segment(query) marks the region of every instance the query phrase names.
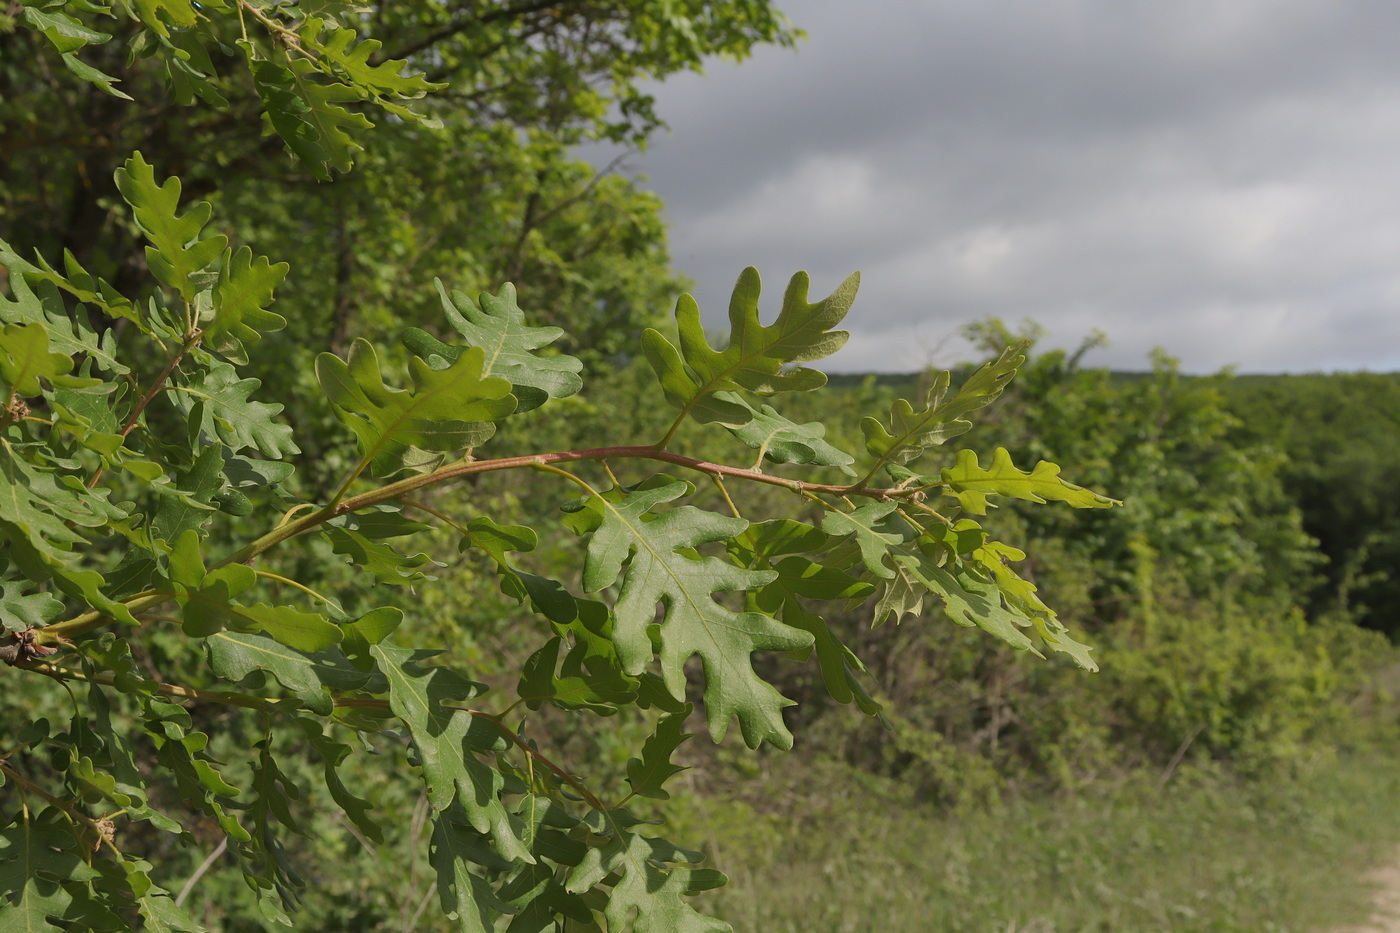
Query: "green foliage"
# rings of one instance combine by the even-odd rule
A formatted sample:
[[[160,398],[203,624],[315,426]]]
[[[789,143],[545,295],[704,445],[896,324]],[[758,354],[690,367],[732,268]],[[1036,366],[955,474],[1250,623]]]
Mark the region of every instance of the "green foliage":
[[[862,420],[866,449],[877,458],[877,466],[890,461],[901,464],[907,463],[928,450],[968,431],[973,424],[960,416],[986,406],[997,398],[1025,358],[1017,352],[1019,348],[1007,347],[997,360],[986,364],[971,376],[951,398],[944,400],[951,378],[951,373],[939,374],[929,387],[925,407],[917,411],[907,400],[899,399],[892,405],[890,418],[892,429],[887,429],[877,419],[870,417]]]
[[[1322,569],[1324,580],[1308,600],[1314,612],[1341,612],[1355,615],[1362,624],[1387,633],[1394,640],[1400,628],[1395,609],[1400,596],[1400,505],[1392,492],[1400,481],[1400,438],[1395,415],[1400,409],[1400,375],[1393,373],[1337,373],[1288,376],[1240,376],[1221,387],[1226,407],[1238,419],[1230,431],[1237,443],[1263,446],[1287,458],[1280,469],[1286,491],[1301,511],[1303,529],[1316,540],[1327,562]]]
[[[578,375],[583,363],[566,354],[543,356],[530,352],[548,346],[564,334],[560,328],[531,327],[524,324],[524,312],[516,305],[514,286],[506,285],[498,296],[483,294],[479,306],[460,291],[449,296],[438,281],[444,311],[450,324],[474,347],[483,348],[489,354],[484,367],[485,375],[508,379],[518,402],[516,411],[521,412],[537,408],[547,400],[575,395],[582,387],[582,380]],[[418,356],[427,359],[439,357],[448,365],[457,362],[468,348],[446,345],[420,329],[410,327],[404,334],[404,344]]]
[[[425,465],[433,453],[447,453],[477,446],[493,434],[492,421],[515,410],[517,402],[506,379],[484,375],[485,353],[481,347],[473,347],[445,369],[435,370],[417,356],[409,363],[413,390],[395,390],[385,386],[374,346],[359,339],[352,346],[347,362],[329,353],[317,358],[317,375],[323,390],[360,441],[362,461],[350,480],[368,465],[377,476],[389,476],[407,467]]]
[[[894,582],[944,603],[953,622],[979,625],[1020,649],[1064,649],[1092,668],[1030,586],[999,564],[1016,549],[990,544],[972,520],[949,518],[923,504],[937,485],[1100,507],[1110,501],[1062,483],[1050,464],[1030,474],[958,461],[945,481],[835,484],[698,459],[668,448],[686,424],[709,424],[718,409],[777,419],[750,399],[824,383],[817,371],[792,367],[838,347],[855,279],[821,302],[807,302],[805,275],[794,276],[775,324],[759,323],[757,273],[742,274],[732,307],[735,332],[726,350],[711,349],[689,297],[679,303],[681,350],[654,333],[647,340],[658,380],[678,410],[661,444],[554,449],[481,460],[480,446],[524,411],[574,404],[581,364],[549,349],[559,330],[528,326],[509,286],[476,302],[443,291],[443,307],[460,345],[409,331],[408,389],[391,388],[377,349],[365,339],[316,361],[322,391],[359,444],[331,491],[297,484],[293,435],[242,368],[284,319],[268,308],[284,268],[210,234],[208,205],[182,206],[177,181],[161,182],[138,153],[124,167],[120,187],[146,237],[157,288],[144,319],[115,345],[88,338],[78,324],[92,309],[58,303],[88,287],[39,263],[10,265],[23,321],[5,325],[3,377],[11,396],[0,467],[8,678],[86,682],[92,701],[75,709],[67,734],[29,734],[0,766],[24,804],[3,814],[19,863],[2,909],[33,924],[91,915],[94,928],[117,927],[139,914],[149,926],[202,929],[149,879],[166,875],[161,851],[124,826],[142,820],[187,838],[201,825],[218,826],[265,922],[288,923],[310,878],[290,840],[311,818],[298,801],[314,798],[370,839],[383,835],[370,801],[341,777],[358,758],[337,730],[400,749],[421,777],[432,827],[427,860],[437,875],[441,911],[464,929],[491,929],[500,921],[538,930],[573,923],[660,930],[725,928],[685,900],[725,881],[696,854],[669,843],[625,807],[632,798],[667,799],[693,704],[700,701],[716,741],[736,717],[748,745],[792,746],[785,698],[769,679],[773,652],[815,656],[832,699],[878,714],[860,659],[824,620],[822,606],[885,600]],[[437,525],[491,563],[503,599],[549,632],[517,673],[516,702],[418,646],[415,606],[363,580],[428,587],[437,562],[422,550],[443,542]],[[531,497],[556,480],[586,491],[564,507],[562,526],[583,539],[577,575],[529,562],[543,539],[533,526],[453,515],[462,479],[521,471],[532,476]],[[621,767],[616,797],[543,749],[532,722],[600,715],[645,723],[640,749]],[[825,516],[808,523],[712,511],[691,483],[657,472],[625,485],[612,469],[660,463],[727,486],[794,491]],[[821,444],[822,426],[809,422],[794,439],[771,434],[761,447],[771,460],[819,470],[851,462]],[[200,712],[209,704],[250,711],[234,730],[253,754],[224,765],[222,729]],[[158,815],[143,802],[176,794],[184,811]],[[321,760],[319,776],[289,750],[293,744]],[[361,577],[333,583],[340,559]],[[65,878],[44,867],[62,854]]]
[[[567,327],[568,350],[595,368],[637,351],[636,337],[685,286],[669,268],[660,199],[610,168],[599,171],[576,156],[577,143],[604,138],[641,147],[662,127],[648,83],[718,56],[739,60],[762,44],[794,45],[799,34],[768,0],[610,0],[580,4],[450,4],[412,0],[366,8],[341,2],[294,4],[256,0],[161,4],[154,13],[128,0],[113,5],[45,0],[0,17],[0,225],[19,254],[55,257],[76,286],[143,308],[153,283],[140,274],[142,246],[110,177],[114,161],[133,151],[182,178],[188,192],[218,206],[222,233],[289,261],[298,272],[279,291],[290,318],[287,330],[251,359],[249,372],[284,402],[310,453],[335,416],[318,401],[310,361],[320,349],[343,354],[356,335],[386,347],[409,322],[443,335],[433,292],[418,286],[436,276],[473,295],[514,280],[535,324]],[[136,99],[134,106],[110,96],[110,90]]]
[[[1090,772],[1146,763],[1166,773],[1211,758],[1258,772],[1303,755],[1321,731],[1347,725],[1344,683],[1365,681],[1368,643],[1305,621],[1287,602],[1314,559],[1278,484],[1280,456],[1227,442],[1233,426],[1215,385],[1186,386],[1164,358],[1152,376],[1126,388],[986,325],[991,364],[964,374],[938,373],[913,392],[832,393],[812,364],[841,346],[858,279],[812,303],[804,273],[791,280],[773,324],[761,322],[759,274],[745,269],[734,290],[727,341],[707,337],[693,299],[677,303],[674,340],[647,326],[673,288],[657,199],[576,161],[568,147],[587,139],[644,141],[659,124],[642,81],[796,35],[765,0],[495,6],[146,0],[109,7],[71,1],[21,5],[15,31],[0,31],[0,261],[11,297],[0,297],[0,608],[5,714],[24,718],[0,759],[0,927],[189,930],[289,925],[305,898],[307,923],[332,928],[724,930],[690,898],[727,880],[639,809],[683,796],[676,776],[705,755],[764,762],[729,745],[686,744],[697,704],[717,740],[736,717],[747,745],[787,749],[798,732],[955,803],[992,798],[1006,781],[1044,779],[1075,787]],[[1098,666],[1071,626],[1120,655],[1093,688],[1027,656],[1061,651],[1083,670]],[[1057,462],[1125,496],[1126,506],[1062,480]],[[859,729],[828,711],[849,704],[897,730]],[[956,448],[977,415],[992,461]],[[648,363],[600,379],[594,369],[640,355]],[[996,539],[977,521],[998,496]],[[291,265],[256,254],[242,240],[275,247]],[[106,182],[111,152],[136,153]],[[1018,370],[1028,392],[1002,396]]]
[[[825,384],[825,376],[817,371],[788,364],[818,360],[835,352],[847,341],[848,333],[831,329],[842,320],[852,304],[860,278],[854,274],[823,301],[813,304],[807,301],[809,280],[804,272],[792,277],[778,318],[771,326],[758,323],[760,280],[756,269],[745,268],[736,284],[729,309],[730,337],[728,346],[720,352],[711,348],[706,340],[698,306],[689,296],[682,296],[675,311],[681,347],[678,351],[660,332],[650,328],[642,337],[643,346],[668,402],[696,420],[741,427],[753,418],[754,411],[740,402],[718,397],[718,393],[743,390],[764,394],[815,389]]]
[[[992,465],[986,470],[979,466],[976,454],[968,449],[960,451],[956,465],[942,470],[941,477],[948,489],[959,501],[964,510],[973,515],[985,515],[988,506],[987,495],[993,494],[1042,503],[1050,500],[1063,501],[1079,508],[1109,507],[1121,503],[1068,483],[1060,479],[1057,465],[1042,461],[1029,473],[1016,469],[1006,448],[996,448]]]

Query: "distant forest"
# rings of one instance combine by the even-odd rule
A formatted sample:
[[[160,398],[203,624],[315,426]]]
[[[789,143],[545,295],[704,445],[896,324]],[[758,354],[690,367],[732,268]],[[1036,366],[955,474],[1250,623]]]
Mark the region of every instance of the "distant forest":
[[[1179,377],[1184,383],[1199,382],[1221,393],[1226,410],[1238,420],[1228,435],[1243,446],[1271,448],[1284,458],[1280,473],[1285,490],[1301,513],[1304,531],[1316,540],[1324,560],[1311,583],[1300,581],[1311,615],[1337,609],[1365,627],[1384,632],[1393,642],[1400,639],[1400,498],[1400,373],[1363,372]],[[832,374],[830,384],[853,389],[860,386],[877,387],[897,394],[913,392],[924,375],[916,374]],[[1110,371],[1106,376],[1111,385],[1124,386],[1153,378],[1150,372]]]

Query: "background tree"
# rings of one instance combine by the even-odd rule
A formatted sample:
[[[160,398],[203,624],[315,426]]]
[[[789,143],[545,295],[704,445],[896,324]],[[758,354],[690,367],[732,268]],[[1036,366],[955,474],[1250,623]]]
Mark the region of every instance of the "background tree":
[[[570,321],[569,351],[604,359],[630,346],[674,293],[657,198],[573,156],[571,147],[594,138],[642,145],[664,125],[640,85],[720,56],[741,60],[759,43],[794,44],[798,34],[768,0],[485,2],[296,5],[178,0],[157,5],[24,3],[0,20],[0,218],[20,255],[72,253],[81,265],[127,293],[140,277],[141,240],[123,219],[109,169],[137,150],[182,179],[186,195],[215,202],[229,234],[254,238],[304,272],[282,294],[294,306],[285,347],[343,345],[347,334],[381,336],[397,315],[422,319],[434,300],[405,286],[442,276],[472,293],[505,280],[520,281],[520,297],[550,323]],[[318,18],[333,24],[308,41],[304,23]]]
[[[878,715],[858,658],[817,610],[822,602],[872,601],[877,620],[918,616],[925,602],[1023,652],[1065,654],[1085,670],[1096,663],[1013,565],[1022,558],[979,526],[991,495],[1105,510],[1117,502],[1065,481],[1053,463],[1021,471],[1002,448],[984,464],[968,450],[943,465],[922,457],[973,427],[969,417],[997,398],[1024,359],[1010,346],[955,387],[945,372],[923,393],[863,419],[860,459],[823,441],[821,424],[788,422],[773,405],[826,384],[812,364],[841,348],[859,276],[813,301],[805,273],[792,277],[773,323],[760,321],[758,272],[745,269],[731,298],[729,340],[713,346],[692,299],[680,298],[671,335],[649,328],[639,338],[652,381],[646,407],[664,411],[660,435],[629,436],[625,419],[580,449],[491,448],[498,428],[579,395],[584,362],[556,348],[562,330],[528,323],[511,284],[475,296],[439,286],[440,327],[404,329],[401,352],[366,340],[373,328],[333,317],[320,335],[349,348],[314,357],[315,386],[337,423],[305,476],[296,431],[278,419],[290,380],[249,378],[250,361],[270,353],[281,370],[301,367],[305,353],[278,353],[270,335],[307,326],[270,308],[289,269],[218,232],[209,202],[193,201],[138,150],[116,169],[112,227],[131,227],[147,243],[141,252],[28,257],[0,239],[11,298],[0,301],[0,654],[15,685],[2,696],[23,726],[0,761],[0,779],[12,790],[0,827],[0,924],[27,929],[238,928],[248,917],[192,916],[181,904],[210,864],[228,851],[264,924],[289,925],[309,879],[287,838],[327,812],[370,851],[385,831],[348,767],[354,736],[389,765],[373,782],[412,772],[422,783],[414,839],[425,848],[442,914],[463,930],[722,930],[686,899],[726,881],[695,852],[666,841],[636,809],[638,799],[667,799],[688,717],[697,706],[717,743],[734,725],[748,747],[791,748],[786,699],[755,665],[774,652],[815,665],[834,700]],[[358,104],[426,133],[432,117],[408,107],[438,86],[359,31],[399,15],[349,8],[158,0],[112,10],[83,2],[22,7],[19,23],[54,47],[66,69],[111,98],[124,93],[102,57],[117,45],[86,23],[111,17],[136,23],[127,47],[161,66],[175,96],[227,116],[236,80],[224,66],[241,51],[268,126],[317,179],[351,170],[368,123]],[[419,548],[446,542],[487,555],[496,584],[534,643],[506,697],[463,672],[404,621],[437,563]],[[467,56],[462,34],[522,42],[520,88],[567,79],[569,58],[532,30],[494,34],[495,9],[413,20],[405,52],[448,74]],[[617,786],[605,786],[540,742],[534,712],[545,706],[572,721],[619,716],[644,736]],[[570,560],[535,564],[539,533],[495,516],[511,503],[460,494],[469,479],[497,472],[532,476],[530,498],[563,498],[559,523],[575,539]],[[614,56],[641,38],[654,41],[651,62],[691,62],[704,21],[662,6],[658,21],[624,8],[597,23],[615,82],[636,76]],[[506,261],[527,272],[526,244],[570,209],[536,200],[552,177],[536,170]],[[650,123],[644,102],[620,93],[618,134]],[[727,439],[725,463],[684,453],[695,433]],[[747,486],[795,497],[809,521],[794,520]],[[372,188],[318,205],[331,213],[381,202]],[[364,250],[342,217],[336,268]],[[206,138],[238,129],[213,122],[162,128]],[[544,109],[531,117],[566,138],[573,123]],[[215,177],[210,150],[189,153],[193,176]],[[208,856],[193,872],[177,850],[192,843]],[[560,10],[529,7],[523,20],[544,27]],[[316,222],[281,206],[287,225]]]

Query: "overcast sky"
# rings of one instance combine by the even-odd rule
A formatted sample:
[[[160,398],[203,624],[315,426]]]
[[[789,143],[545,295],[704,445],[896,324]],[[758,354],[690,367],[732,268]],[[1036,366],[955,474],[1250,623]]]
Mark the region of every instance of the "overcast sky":
[[[826,367],[832,371],[907,371],[969,357],[956,335],[963,324],[988,316],[1040,322],[1053,345],[1073,345],[1096,328],[1113,342],[1087,360],[1097,365],[1142,369],[1154,345],[1181,359],[1187,372],[1210,372],[1230,364],[1245,372],[1400,369],[1400,4],[1357,0],[782,0],[778,3],[809,36],[796,51],[766,49],[741,65],[713,64],[704,76],[682,75],[655,87],[659,110],[673,129],[628,164],[667,202],[674,264],[691,278],[707,320],[721,325],[732,284],[742,266],[754,264],[765,278],[766,320],[775,314],[787,278],[799,268],[812,273],[814,295],[824,295],[852,270],[862,271],[862,290],[847,324],[853,339]]]

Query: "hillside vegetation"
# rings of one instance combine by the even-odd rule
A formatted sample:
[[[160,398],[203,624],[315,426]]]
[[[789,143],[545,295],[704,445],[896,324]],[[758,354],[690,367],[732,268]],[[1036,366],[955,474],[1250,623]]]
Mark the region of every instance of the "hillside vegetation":
[[[601,140],[642,146],[663,127],[647,82],[801,37],[769,0],[357,4],[268,0],[42,0],[0,11],[0,735],[0,930],[302,930],[625,933],[775,930],[1299,931],[1361,916],[1360,867],[1399,838],[1396,690],[1400,545],[1397,377],[1187,378],[1164,352],[1130,375],[1085,365],[1088,350],[1051,351],[995,320],[968,329],[981,358],[948,373],[827,379],[810,366],[838,351],[860,320],[859,275],[816,297],[804,272],[739,269],[726,334],[712,335],[669,260],[662,203],[636,182],[579,160],[576,146]]]

